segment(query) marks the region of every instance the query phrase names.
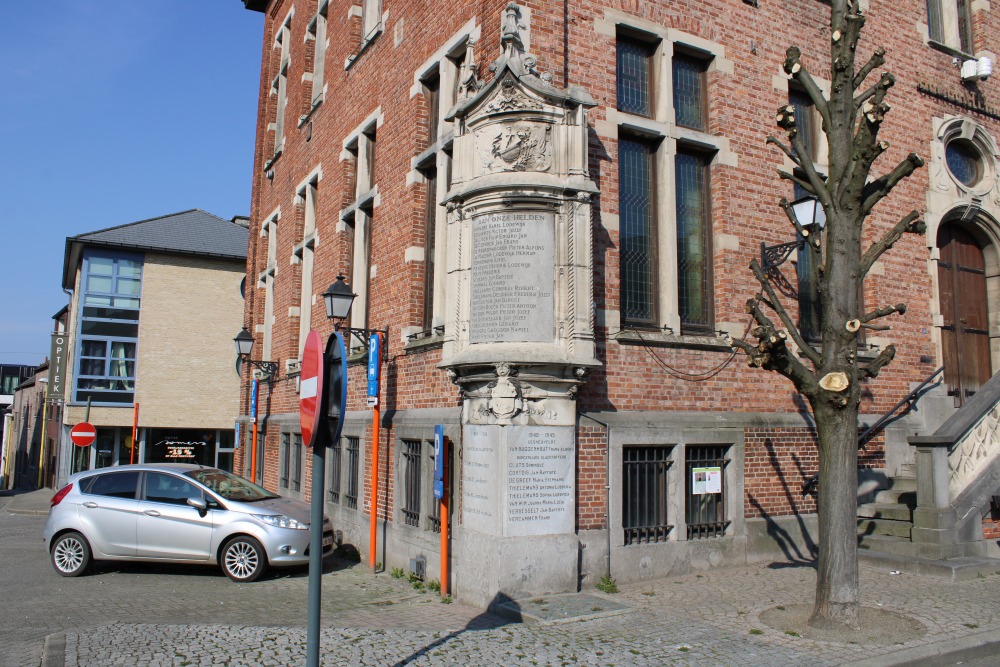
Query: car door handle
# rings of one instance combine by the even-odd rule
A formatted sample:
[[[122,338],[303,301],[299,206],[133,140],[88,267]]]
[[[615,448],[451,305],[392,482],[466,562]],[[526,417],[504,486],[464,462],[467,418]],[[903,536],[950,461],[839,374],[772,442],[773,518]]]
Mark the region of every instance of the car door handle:
[[[159,512],[155,510],[146,510],[142,513],[148,516],[155,517],[161,516],[160,512]]]
[[[90,501],[82,503],[83,506],[89,508],[97,508],[98,504],[97,503],[92,501]]]

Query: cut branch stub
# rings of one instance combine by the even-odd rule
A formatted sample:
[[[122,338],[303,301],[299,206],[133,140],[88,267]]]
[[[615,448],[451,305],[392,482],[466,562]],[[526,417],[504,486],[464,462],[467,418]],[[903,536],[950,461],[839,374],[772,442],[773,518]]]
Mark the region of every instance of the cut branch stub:
[[[801,68],[800,58],[801,52],[798,47],[793,46],[786,49],[786,58],[783,64],[783,68],[786,74],[793,76],[797,75]]]
[[[776,124],[783,129],[787,131],[791,131],[797,129],[795,114],[795,107],[791,105],[786,105],[778,108],[776,115]]]
[[[819,384],[821,388],[827,391],[838,393],[845,391],[850,385],[848,377],[843,371],[835,371],[826,374],[820,379]]]

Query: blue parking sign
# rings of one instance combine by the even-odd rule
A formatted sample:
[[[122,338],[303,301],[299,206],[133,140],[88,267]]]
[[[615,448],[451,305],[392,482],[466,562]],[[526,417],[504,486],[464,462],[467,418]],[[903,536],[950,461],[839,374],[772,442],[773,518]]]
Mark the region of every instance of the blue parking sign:
[[[434,432],[434,481],[433,486],[435,498],[440,499],[444,497],[444,425],[436,425]]]
[[[379,394],[379,385],[381,350],[380,352],[381,337],[376,333],[371,335],[369,344],[367,397],[372,398],[377,398]]]

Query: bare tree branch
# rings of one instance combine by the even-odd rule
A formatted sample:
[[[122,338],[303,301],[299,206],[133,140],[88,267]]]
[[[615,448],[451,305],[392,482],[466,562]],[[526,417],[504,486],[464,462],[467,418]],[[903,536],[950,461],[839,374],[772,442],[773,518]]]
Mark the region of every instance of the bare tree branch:
[[[788,219],[796,230],[797,234],[807,240],[805,241],[814,247],[819,250],[821,242],[819,234],[811,234],[809,229],[802,226],[795,214],[791,204],[786,198],[782,198],[779,202],[779,206],[783,209]]]
[[[863,324],[895,313],[905,314],[907,307],[905,303],[900,303],[893,306],[887,306],[865,314],[860,320]]]
[[[925,231],[925,223],[919,219],[919,212],[914,210],[899,220],[884,237],[870,246],[861,259],[859,267],[859,275],[866,276],[875,262],[886,252],[893,247],[898,240],[906,233],[920,233]]]
[[[864,366],[859,366],[858,371],[859,379],[864,379],[877,377],[882,368],[889,364],[895,356],[896,350],[895,346],[891,344],[883,349],[872,362]]]
[[[784,64],[784,71],[795,79],[809,96],[822,119],[824,126],[828,126],[830,121],[830,112],[827,99],[808,71],[803,66],[800,60],[801,52],[798,47],[792,46],[787,49]]]
[[[915,153],[911,153],[892,170],[893,171],[868,184],[864,189],[863,195],[862,214],[867,215],[881,199],[888,195],[895,185],[910,175],[918,168],[924,166],[924,160]]]
[[[763,300],[758,294],[758,298],[747,300],[746,309],[760,326],[756,327],[752,333],[758,340],[758,345],[751,345],[743,341],[733,341],[733,345],[746,353],[749,365],[774,371],[786,377],[805,395],[811,395],[815,390],[815,376],[795,355],[790,354],[785,341],[787,336],[783,331],[779,331],[759,306],[759,301]]]
[[[886,49],[880,46],[874,52],[869,61],[854,75],[853,84],[854,89],[859,88],[872,70],[885,64],[885,57]]]
[[[820,355],[802,336],[797,327],[783,306],[761,267],[756,260],[752,260],[750,264],[751,271],[757,279],[766,295],[769,306],[780,319],[796,344],[801,349],[803,353],[814,365],[819,366],[822,360]],[[757,319],[756,313],[752,313]]]
[[[780,178],[791,181],[799,186],[808,193],[813,195],[818,196],[810,182],[800,178],[788,172],[781,170],[776,170]]]
[[[779,140],[773,136],[768,136],[765,144],[772,144],[776,146],[793,162],[798,166],[799,164],[799,157],[793,153],[791,149],[786,146]]]

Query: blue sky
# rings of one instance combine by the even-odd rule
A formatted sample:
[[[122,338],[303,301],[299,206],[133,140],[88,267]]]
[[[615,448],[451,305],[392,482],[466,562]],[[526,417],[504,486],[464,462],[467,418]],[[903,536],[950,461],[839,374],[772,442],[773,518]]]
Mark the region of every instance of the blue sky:
[[[240,0],[47,0],[4,4],[6,32],[0,43],[0,58],[6,72],[0,136],[8,150],[0,185],[0,255],[5,271],[0,296],[0,363],[40,364],[48,353],[53,314],[69,301],[59,285],[66,237],[197,207],[224,218],[249,214],[251,179],[264,15],[246,10]]]

